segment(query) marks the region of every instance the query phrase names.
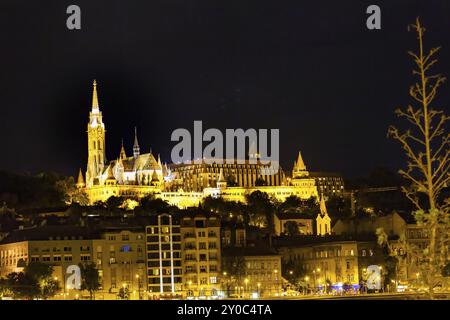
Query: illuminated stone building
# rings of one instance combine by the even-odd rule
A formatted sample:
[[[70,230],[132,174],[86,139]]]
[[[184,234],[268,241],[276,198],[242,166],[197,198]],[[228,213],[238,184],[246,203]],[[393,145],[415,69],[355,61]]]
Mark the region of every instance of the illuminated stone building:
[[[320,202],[320,211],[316,217],[315,229],[314,226],[314,221],[313,217],[307,215],[300,212],[278,212],[274,214],[274,225],[275,235],[279,236],[288,233],[288,224],[292,224],[298,228],[295,230],[294,235],[310,235],[314,234],[321,236],[331,234],[331,219],[328,214],[324,198],[322,195]],[[293,230],[289,230],[292,232]]]
[[[147,265],[148,295],[150,299],[165,297],[183,296],[183,268],[182,264],[180,223],[178,218],[169,214],[162,214],[152,218],[149,224],[146,228],[146,243]]]
[[[119,227],[117,228],[110,228],[103,230],[99,238],[92,240],[92,256],[100,275],[101,289],[97,294],[105,299],[116,299],[118,293],[121,288],[126,289],[130,295],[130,299],[146,298],[145,294],[147,285],[146,274],[145,235],[144,228],[136,227]]]
[[[130,293],[130,299],[139,299],[139,290],[143,299],[146,290],[145,247],[145,234],[143,230],[136,230],[128,228],[101,230],[91,230],[85,227],[67,226],[45,226],[13,231],[0,244],[0,277],[4,277],[11,272],[21,272],[29,262],[39,262],[51,265],[54,269],[54,277],[59,280],[63,292],[55,298],[74,297],[77,293],[80,297],[84,293],[65,285],[67,278],[66,270],[69,266],[84,263],[94,263],[99,271],[100,281],[100,289],[96,293],[96,299],[115,299],[120,288],[125,287]]]
[[[156,158],[152,153],[141,153],[136,130],[132,155],[127,155],[123,143],[118,153],[110,162],[106,161],[106,152],[105,148],[106,130],[98,100],[97,84],[94,80],[92,101],[92,105],[87,126],[88,146],[88,159],[85,180],[80,170],[76,184],[78,188],[85,190],[91,203],[98,201],[105,201],[112,196],[139,198],[152,194],[168,202],[181,208],[196,206],[207,196],[222,197],[227,200],[239,201],[244,202],[246,195],[258,190],[265,192],[281,201],[292,195],[305,199],[318,196],[314,178],[310,177],[300,153],[295,163],[291,177],[286,177],[279,166],[274,169],[268,165],[262,164],[256,152],[249,152],[249,159],[242,161],[222,159],[220,163],[206,164],[204,160],[201,164],[188,163],[167,165],[162,163],[160,157]]]
[[[201,192],[206,188],[218,187],[218,179],[221,172],[229,187],[235,187],[248,188],[265,185],[270,186],[279,186],[288,184],[283,172],[281,169],[274,170],[269,164],[262,164],[257,158],[253,161],[248,159],[241,161],[245,163],[238,162],[236,159],[224,159],[222,163],[212,163],[203,159],[201,163],[191,163],[174,164],[170,166],[177,179],[175,186],[184,190],[189,191]]]
[[[325,290],[325,286],[331,287],[331,290],[341,290],[345,284],[356,292],[360,288],[361,280],[365,280],[365,273],[368,267],[372,265],[378,265],[382,267],[384,259],[381,248],[377,245],[376,241],[346,241],[338,238],[334,239],[330,238],[321,240],[320,238],[313,239],[309,242],[304,240],[300,243],[290,239],[284,239],[276,242],[276,246],[284,261],[289,261],[299,266],[303,273],[303,277],[310,288],[318,290]]]
[[[241,298],[262,297],[272,297],[281,295],[283,282],[281,264],[281,255],[264,245],[256,245],[253,243],[246,246],[229,246],[223,249],[223,258],[225,262],[221,281],[223,292],[226,297],[234,298],[243,297]],[[241,274],[236,274],[236,265],[241,265]]]
[[[219,281],[220,277],[221,263],[221,249],[220,234],[221,228],[220,217],[215,215],[198,213],[184,214],[180,219],[180,228],[182,240],[183,282],[186,292],[186,297],[217,297],[219,293],[220,285]]]
[[[89,116],[89,122],[87,126],[88,144],[88,159],[85,182],[80,174],[76,185],[80,187],[85,185],[87,193],[92,203],[98,200],[105,200],[112,196],[130,196],[142,197],[151,193],[160,193],[164,169],[160,159],[156,160],[152,152],[141,154],[136,129],[132,155],[128,156],[125,151],[123,144],[117,157],[110,162],[106,162],[105,139],[106,130],[98,102],[97,87],[96,81],[94,81],[93,89],[92,106]]]
[[[337,173],[321,172],[310,172],[310,178],[314,178],[318,191],[319,195],[323,195],[327,197],[336,196],[343,196],[344,190],[344,180],[341,174]]]
[[[92,232],[87,229],[82,227],[64,226],[47,226],[43,227],[36,227],[12,231],[0,244],[0,278],[4,277],[11,272],[22,272],[25,266],[31,262],[39,262],[53,266],[54,270],[54,276],[61,284],[62,290],[61,294],[66,296],[73,297],[80,292],[76,290],[72,290],[64,285],[66,281],[66,270],[68,266],[83,263],[90,263],[92,260],[92,239],[98,237],[97,233]]]
[[[220,228],[220,220],[218,216],[197,212],[173,215],[162,214],[154,218],[151,224],[146,227],[147,245],[147,262],[148,292],[150,297],[155,298],[180,296],[190,298],[204,298],[212,296],[217,296],[220,288],[219,280],[221,263]]]

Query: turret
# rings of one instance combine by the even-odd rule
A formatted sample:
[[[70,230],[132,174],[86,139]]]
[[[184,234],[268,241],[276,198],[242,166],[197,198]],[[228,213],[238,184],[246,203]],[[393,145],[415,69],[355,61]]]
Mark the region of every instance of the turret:
[[[227,187],[227,183],[225,179],[224,180],[223,171],[221,168],[220,171],[219,177],[217,183],[217,188],[222,189],[228,188]]]

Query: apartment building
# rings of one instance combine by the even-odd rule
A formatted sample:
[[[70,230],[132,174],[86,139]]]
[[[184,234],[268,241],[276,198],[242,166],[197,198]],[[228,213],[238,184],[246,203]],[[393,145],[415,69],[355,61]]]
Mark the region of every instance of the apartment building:
[[[183,294],[181,241],[180,226],[178,217],[167,214],[162,214],[151,218],[149,224],[146,228],[146,244],[147,266],[148,296],[150,299],[175,297],[184,295]]]
[[[102,230],[99,239],[92,239],[92,258],[99,272],[100,277],[101,289],[96,295],[105,299],[115,299],[121,288],[127,291],[131,300],[146,299],[147,280],[146,273],[145,234],[144,227],[116,227]]]
[[[220,226],[220,217],[207,213],[197,212],[183,214],[180,218],[180,227],[182,242],[183,282],[186,297],[197,297],[202,298],[218,296],[220,288],[219,280],[221,267]]]
[[[360,288],[361,280],[364,280],[366,270],[370,266],[377,265],[383,268],[382,266],[384,259],[381,249],[375,241],[348,241],[337,239],[330,239],[320,241],[314,240],[309,242],[304,240],[302,243],[295,243],[292,241],[278,241],[277,245],[278,251],[282,256],[283,261],[290,262],[299,265],[305,280],[309,287],[322,290],[327,286],[335,290],[342,289],[343,285],[350,286],[356,291]]]

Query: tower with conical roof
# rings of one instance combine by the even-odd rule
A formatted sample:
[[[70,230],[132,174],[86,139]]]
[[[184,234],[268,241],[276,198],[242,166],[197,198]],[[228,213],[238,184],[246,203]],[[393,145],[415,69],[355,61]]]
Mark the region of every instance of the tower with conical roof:
[[[306,166],[304,162],[300,151],[299,151],[297,159],[294,163],[293,172],[292,176],[295,180],[295,178],[300,178],[309,176]]]
[[[88,159],[86,175],[86,186],[90,187],[93,185],[97,178],[103,171],[106,159],[105,158],[105,126],[102,119],[102,112],[100,111],[97,90],[97,83],[95,79],[93,83],[92,104],[89,116],[89,122],[87,126],[88,142]]]

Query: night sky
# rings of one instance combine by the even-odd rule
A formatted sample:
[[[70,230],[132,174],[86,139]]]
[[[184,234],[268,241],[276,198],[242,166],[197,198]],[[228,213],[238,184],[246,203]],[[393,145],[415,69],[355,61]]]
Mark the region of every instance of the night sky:
[[[202,120],[205,128],[279,128],[281,139],[281,163],[289,170],[298,150],[302,151],[308,169],[341,172],[347,176],[365,175],[374,167],[385,166],[396,170],[403,162],[400,146],[386,137],[388,125],[398,121],[393,113],[395,108],[410,103],[407,92],[412,80],[412,63],[405,51],[416,48],[415,35],[406,28],[419,15],[427,28],[427,46],[443,45],[437,71],[450,75],[450,0],[397,0],[381,1],[343,0],[287,1],[263,0],[185,1],[163,0],[139,1],[111,0],[106,1],[54,0],[28,1],[0,0],[0,106],[0,135],[1,143],[0,170],[23,171],[34,173],[50,170],[72,175],[86,166],[86,126],[91,103],[92,80],[97,78],[100,104],[107,130],[107,158],[112,159],[118,157],[121,137],[125,141],[128,155],[132,154],[133,127],[138,127],[141,152],[161,153],[163,161],[170,161],[171,133],[175,128],[188,128],[192,133],[194,120]],[[66,7],[71,4],[80,5],[82,13],[82,30],[70,32],[66,27]],[[371,31],[366,28],[366,7],[376,3],[382,8],[382,30]],[[438,107],[449,106],[449,86],[445,84],[437,101]]]

